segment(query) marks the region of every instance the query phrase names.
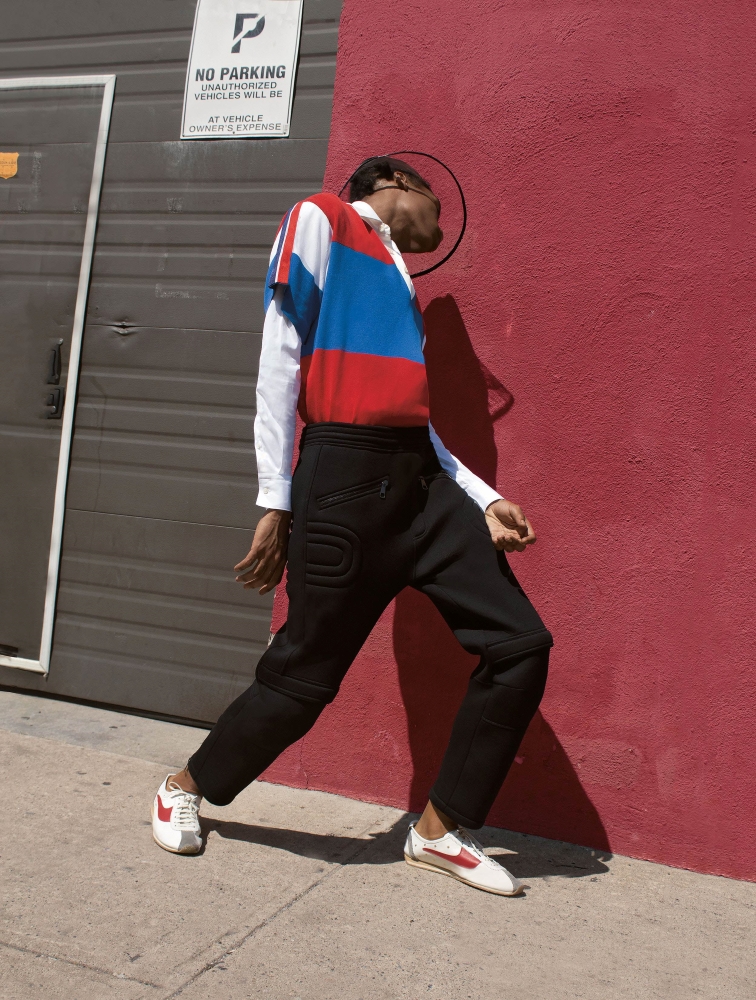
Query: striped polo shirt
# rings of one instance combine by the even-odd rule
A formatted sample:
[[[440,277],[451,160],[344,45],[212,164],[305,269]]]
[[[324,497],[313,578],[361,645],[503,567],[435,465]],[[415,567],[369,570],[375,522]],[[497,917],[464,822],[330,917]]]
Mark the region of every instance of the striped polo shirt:
[[[278,231],[267,276],[265,304],[266,311],[278,285],[284,289],[281,310],[296,328],[302,343],[298,411],[305,422],[334,421],[357,424],[396,426],[427,426],[429,417],[427,381],[423,353],[423,320],[411,282],[405,279],[377,231],[350,206],[331,194],[317,194],[295,205],[285,216]]]

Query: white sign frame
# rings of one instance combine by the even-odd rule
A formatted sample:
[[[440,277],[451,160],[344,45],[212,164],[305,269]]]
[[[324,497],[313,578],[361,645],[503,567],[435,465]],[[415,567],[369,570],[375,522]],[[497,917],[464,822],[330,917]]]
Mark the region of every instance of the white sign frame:
[[[186,80],[180,139],[284,138],[289,136],[302,29],[303,0],[197,0]]]
[[[66,390],[61,426],[61,440],[54,499],[53,516],[39,659],[35,660],[16,656],[0,655],[0,666],[22,669],[45,675],[49,672],[58,587],[66,495],[85,317],[108,138],[117,75],[90,76],[35,77],[0,79],[0,90],[54,87],[82,87],[103,86],[103,95],[95,149],[73,324]]]

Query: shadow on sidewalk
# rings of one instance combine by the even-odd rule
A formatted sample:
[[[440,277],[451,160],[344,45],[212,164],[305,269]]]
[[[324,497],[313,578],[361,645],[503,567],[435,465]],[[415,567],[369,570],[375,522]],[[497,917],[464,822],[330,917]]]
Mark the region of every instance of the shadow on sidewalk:
[[[355,864],[385,865],[401,862],[408,823],[414,814],[405,814],[387,831],[364,838],[322,834],[206,818],[201,819],[204,842],[214,832],[222,838],[276,849],[323,862],[346,865]],[[474,833],[483,846],[519,879],[554,876],[575,878],[606,873],[609,869],[605,863],[612,855],[569,844],[487,827]]]

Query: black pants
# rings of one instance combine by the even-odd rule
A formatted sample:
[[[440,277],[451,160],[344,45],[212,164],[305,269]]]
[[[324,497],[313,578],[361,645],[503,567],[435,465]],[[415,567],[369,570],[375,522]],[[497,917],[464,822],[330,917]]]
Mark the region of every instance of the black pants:
[[[406,585],[428,594],[466,650],[481,655],[455,722],[431,801],[454,820],[473,828],[482,826],[544,691],[551,637],[511,571],[504,554],[495,551],[481,508],[441,469],[426,428],[394,428],[324,423],[310,425],[304,430],[299,463],[294,474],[288,572],[289,617],[258,664],[255,683],[226,710],[187,766],[203,795],[213,804],[226,804],[311,728],[325,705],[336,696],[343,677],[384,609]]]

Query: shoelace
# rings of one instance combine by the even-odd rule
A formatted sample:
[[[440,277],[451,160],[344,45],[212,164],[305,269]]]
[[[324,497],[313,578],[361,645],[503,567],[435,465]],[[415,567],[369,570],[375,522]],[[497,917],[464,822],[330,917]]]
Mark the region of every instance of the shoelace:
[[[168,788],[171,793],[171,799],[173,806],[173,819],[176,829],[196,829],[199,806],[196,796],[184,791],[177,785],[173,785]]]
[[[461,841],[468,847],[472,849],[488,861],[491,861],[485,853],[481,844],[464,828],[460,826],[457,828],[457,832]]]
[[[460,835],[460,837],[466,845],[475,849],[484,859],[488,865],[504,869],[508,874],[510,874],[500,859],[495,857],[491,857],[486,854],[481,844],[464,828],[458,826],[457,831]]]
[[[198,807],[194,800],[186,796],[181,796],[174,806],[174,817],[176,827],[180,829],[196,829],[198,812]]]

